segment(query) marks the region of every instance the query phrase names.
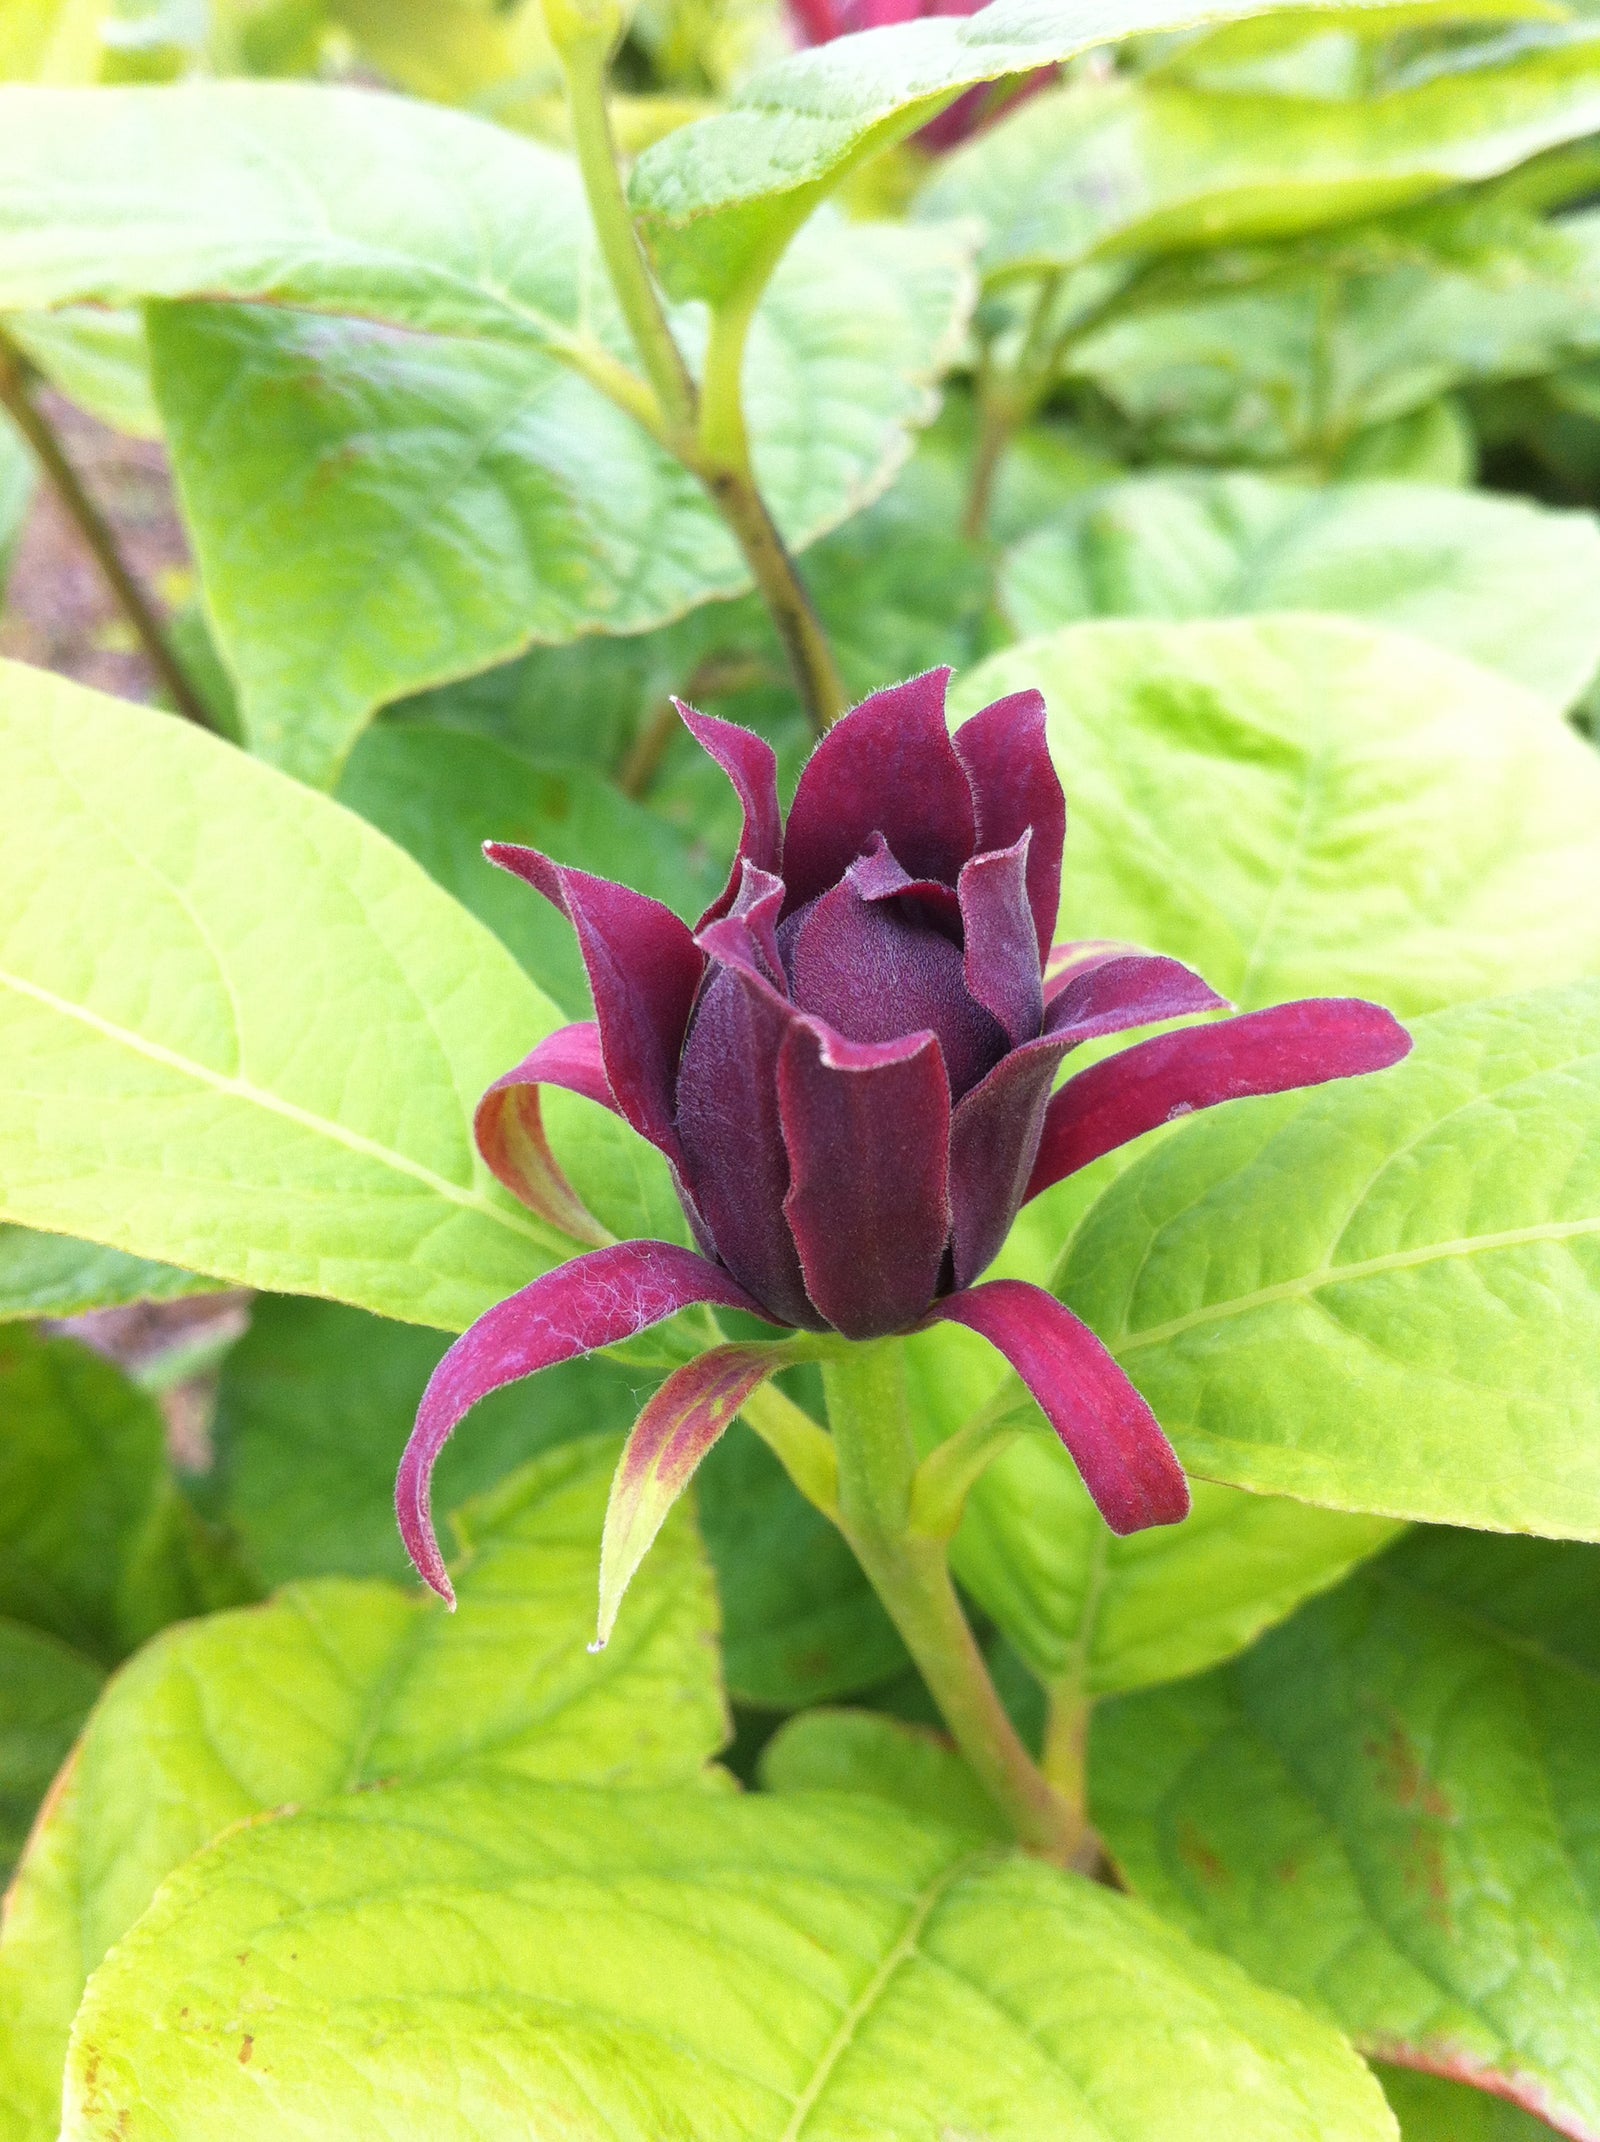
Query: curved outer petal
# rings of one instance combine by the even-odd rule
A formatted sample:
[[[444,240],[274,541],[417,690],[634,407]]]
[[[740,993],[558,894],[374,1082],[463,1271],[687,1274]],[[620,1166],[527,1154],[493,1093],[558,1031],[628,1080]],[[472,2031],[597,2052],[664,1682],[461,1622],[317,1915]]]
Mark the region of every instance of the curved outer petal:
[[[682,1155],[673,1123],[676,1068],[705,964],[686,925],[665,906],[626,887],[556,863],[530,848],[490,842],[484,850],[491,861],[525,880],[565,913],[577,932],[596,1007],[602,1057],[608,1084],[623,1118],[678,1166]]]
[[[1113,958],[1139,953],[1143,948],[1125,941],[1105,940],[1063,940],[1055,943],[1049,950],[1045,966],[1044,994],[1048,1004],[1077,973]]]
[[[993,702],[956,729],[952,744],[970,783],[976,818],[976,851],[1007,849],[1031,828],[1027,875],[1028,893],[1041,963],[1050,948],[1058,917],[1066,814],[1065,797],[1048,747],[1045,703],[1039,691],[1029,689]]]
[[[672,703],[693,737],[726,774],[743,807],[744,825],[725,889],[701,917],[697,929],[725,915],[735,902],[745,862],[773,875],[782,872],[783,832],[777,789],[776,755],[766,740],[748,729],[699,712],[675,697]]]
[[[675,1371],[648,1400],[630,1432],[611,1486],[601,1546],[597,1638],[591,1649],[602,1650],[610,1638],[624,1593],[671,1509],[702,1460],[754,1390],[792,1357],[783,1342],[721,1344]]]
[[[485,1313],[445,1354],[427,1386],[396,1477],[396,1511],[404,1544],[423,1579],[450,1604],[454,1596],[431,1522],[430,1491],[434,1464],[455,1426],[482,1397],[540,1370],[624,1340],[696,1303],[712,1303],[765,1317],[765,1312],[724,1272],[688,1248],[640,1240],[599,1248],[551,1271]]]
[[[934,1299],[950,1225],[948,1182],[950,1095],[940,1047],[931,1032],[879,1044],[854,1044],[796,1013],[778,1063],[779,1106],[792,1179],[784,1208],[799,1254],[808,1297],[830,1324],[849,1338],[871,1338],[907,1329]]]
[[[960,1322],[989,1340],[1022,1378],[1075,1463],[1106,1524],[1118,1535],[1180,1521],[1189,1511],[1188,1487],[1176,1455],[1147,1404],[1094,1333],[1045,1290],[1019,1280],[997,1280],[947,1297],[928,1319]]]
[[[963,866],[957,886],[964,933],[966,989],[1001,1023],[1013,1048],[1040,1035],[1044,1017],[1041,965],[1026,876],[1031,837],[1027,829],[1010,847],[978,854]]]
[[[1186,1029],[1148,1040],[1088,1068],[1061,1088],[1051,1100],[1027,1193],[1030,1198],[1109,1151],[1163,1123],[1231,1099],[1297,1089],[1387,1068],[1409,1054],[1411,1038],[1389,1011],[1363,1000],[1311,999],[1252,1013],[1210,1026]]]
[[[578,1240],[600,1245],[611,1238],[584,1206],[554,1157],[544,1130],[538,1090],[543,1083],[565,1087],[616,1111],[599,1056],[598,1030],[591,1021],[565,1026],[546,1038],[522,1063],[493,1083],[481,1098],[474,1116],[474,1134],[480,1152],[497,1179],[526,1205]]]
[[[785,833],[784,876],[788,891],[786,914],[834,886],[876,833],[882,833],[908,875],[954,885],[960,869],[976,850],[973,798],[945,724],[944,705],[949,669],[938,669],[872,695],[834,725],[822,739],[801,774]]]
[[[1045,1033],[1070,1039],[1072,1046],[1130,1028],[1232,1007],[1202,977],[1176,959],[1118,946],[1096,958],[1082,962],[1061,977],[1050,992]]]
[[[1091,948],[1096,956],[1075,967],[1046,1009],[1044,1035],[1013,1051],[956,1104],[952,1125],[951,1160],[952,1243],[955,1285],[964,1287],[979,1277],[999,1252],[1018,1209],[1034,1191],[1031,1182],[1054,1078],[1063,1058],[1082,1042],[1130,1027],[1220,1007],[1224,1002],[1195,974],[1175,960],[1116,946]]]
[[[733,912],[700,933],[701,948],[717,963],[701,996],[679,1073],[678,1126],[685,1157],[685,1177],[722,1261],[785,1322],[816,1329],[823,1322],[806,1295],[799,1259],[783,1207],[790,1181],[778,1105],[776,1063],[794,1011],[783,991],[771,918],[782,889],[755,890],[749,871]]]

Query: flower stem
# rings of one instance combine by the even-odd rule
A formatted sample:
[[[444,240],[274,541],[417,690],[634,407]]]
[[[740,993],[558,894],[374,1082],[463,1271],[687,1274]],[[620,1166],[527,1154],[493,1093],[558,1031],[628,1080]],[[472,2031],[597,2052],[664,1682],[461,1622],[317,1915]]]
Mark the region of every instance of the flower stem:
[[[546,8],[546,14],[563,68],[573,142],[602,257],[630,333],[671,430],[693,431],[697,403],[696,388],[673,333],[627,205],[606,96],[606,68],[617,25],[601,14],[591,23],[578,8]]]
[[[210,711],[172,652],[154,606],[121,555],[114,532],[87,491],[30,388],[25,358],[0,332],[0,403],[29,445],[89,551],[93,555],[151,665],[179,713],[203,728],[215,728]]]
[[[820,734],[842,715],[848,703],[833,653],[802,578],[761,495],[755,477],[743,405],[742,374],[746,342],[762,280],[752,276],[747,294],[727,300],[714,314],[706,356],[695,467],[738,542],[784,648],[800,697],[814,729]]]
[[[916,1456],[907,1407],[903,1344],[897,1340],[847,1344],[823,1360],[823,1375],[838,1464],[840,1526],[916,1662],[959,1748],[1024,1845],[1063,1864],[1079,1845],[1079,1827],[1070,1808],[1031,1759],[1004,1709],[951,1582],[943,1540],[915,1531],[911,1519]]]

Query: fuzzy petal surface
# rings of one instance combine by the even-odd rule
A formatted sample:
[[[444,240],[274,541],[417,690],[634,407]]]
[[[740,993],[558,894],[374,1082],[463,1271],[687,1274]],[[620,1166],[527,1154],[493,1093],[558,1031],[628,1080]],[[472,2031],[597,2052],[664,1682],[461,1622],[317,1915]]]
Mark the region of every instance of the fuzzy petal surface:
[[[1247,1014],[1214,1025],[1185,1029],[1148,1040],[1087,1068],[1052,1097],[1027,1194],[1030,1198],[1104,1154],[1166,1122],[1229,1100],[1302,1088],[1385,1069],[1407,1056],[1412,1042],[1404,1027],[1383,1007],[1357,999],[1310,999]]]
[[[1041,963],[1049,951],[1057,923],[1066,822],[1065,798],[1047,742],[1045,702],[1038,691],[1029,689],[1000,699],[972,716],[956,730],[952,744],[968,777],[976,815],[976,851],[1007,849],[1031,830],[1027,874],[1028,895]]]
[[[682,1158],[672,1120],[677,1063],[705,964],[686,925],[662,904],[628,888],[554,862],[530,848],[490,842],[485,851],[490,860],[529,883],[566,914],[577,934],[594,998],[605,1075],[619,1111],[632,1126],[677,1165]]]
[[[707,1303],[767,1315],[725,1272],[691,1250],[662,1242],[637,1241],[599,1248],[551,1271],[485,1313],[445,1354],[427,1385],[395,1484],[397,1517],[406,1548],[423,1579],[450,1604],[454,1595],[431,1521],[431,1478],[437,1459],[454,1428],[474,1405],[496,1390],[544,1369],[629,1338],[694,1304]]]
[[[792,912],[834,886],[879,832],[909,876],[955,884],[961,867],[976,850],[976,827],[971,790],[945,724],[944,705],[949,669],[940,669],[878,692],[843,717],[822,739],[801,774],[785,833],[784,876],[788,889],[786,912]]]
[[[1038,1037],[1045,1019],[1041,961],[1028,895],[1026,874],[1031,838],[1027,830],[1008,848],[981,853],[964,864],[957,887],[964,932],[964,974],[968,993],[997,1019],[1013,1048]]]
[[[692,736],[725,773],[743,805],[744,821],[740,841],[724,891],[700,919],[699,928],[725,915],[735,902],[745,863],[773,875],[782,871],[783,829],[778,796],[776,755],[765,739],[744,727],[701,713],[676,698],[672,702]]]
[[[1182,1468],[1152,1411],[1095,1334],[1049,1293],[1024,1281],[998,1280],[952,1295],[938,1305],[931,1318],[959,1322],[987,1338],[1021,1377],[1074,1461],[1098,1509],[1113,1532],[1121,1536],[1153,1526],[1177,1523],[1189,1513],[1189,1492]]]

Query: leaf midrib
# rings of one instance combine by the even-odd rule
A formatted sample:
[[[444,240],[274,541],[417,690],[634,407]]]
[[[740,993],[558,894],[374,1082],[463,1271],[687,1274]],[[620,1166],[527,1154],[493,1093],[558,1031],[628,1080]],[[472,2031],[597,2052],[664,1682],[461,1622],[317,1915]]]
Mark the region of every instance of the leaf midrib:
[[[0,969],[0,984],[54,1013],[73,1020],[116,1045],[221,1094],[262,1109],[413,1180],[449,1202],[492,1221],[560,1258],[566,1254],[566,1242],[530,1219],[500,1208],[473,1188],[454,1183],[421,1162],[241,1078],[222,1074],[164,1045],[130,1031],[36,983]]]
[[[1208,1323],[1225,1321],[1272,1303],[1309,1297],[1328,1287],[1360,1282],[1385,1273],[1415,1268],[1454,1257],[1465,1257],[1541,1242],[1556,1242],[1600,1234],[1599,1215],[1570,1221],[1553,1221],[1471,1237],[1460,1237],[1406,1251],[1399,1251],[1340,1266],[1324,1265],[1311,1272],[1214,1305],[1208,1305],[1118,1339],[1109,1349],[1118,1358],[1163,1343]]]

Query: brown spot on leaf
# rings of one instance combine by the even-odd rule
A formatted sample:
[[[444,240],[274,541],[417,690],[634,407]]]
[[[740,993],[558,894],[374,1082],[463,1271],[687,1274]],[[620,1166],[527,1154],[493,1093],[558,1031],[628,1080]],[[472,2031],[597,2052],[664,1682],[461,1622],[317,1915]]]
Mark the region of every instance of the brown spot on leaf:
[[[254,2040],[252,2035],[246,2033],[242,2039],[238,2055],[238,2061],[241,2066],[247,2065],[252,2057]]]
[[[1223,1886],[1231,1880],[1230,1872],[1222,1858],[1206,1840],[1192,1819],[1186,1818],[1178,1825],[1176,1840],[1179,1856],[1211,1887]]]

